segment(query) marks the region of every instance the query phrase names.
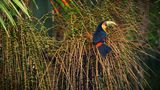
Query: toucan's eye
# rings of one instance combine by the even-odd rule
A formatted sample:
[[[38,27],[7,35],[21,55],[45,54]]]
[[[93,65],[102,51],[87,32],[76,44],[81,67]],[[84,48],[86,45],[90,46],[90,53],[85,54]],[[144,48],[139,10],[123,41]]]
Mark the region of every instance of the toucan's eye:
[[[109,25],[108,27],[107,25],[107,29],[113,29],[113,27]]]
[[[107,26],[107,23],[104,23],[105,26]]]

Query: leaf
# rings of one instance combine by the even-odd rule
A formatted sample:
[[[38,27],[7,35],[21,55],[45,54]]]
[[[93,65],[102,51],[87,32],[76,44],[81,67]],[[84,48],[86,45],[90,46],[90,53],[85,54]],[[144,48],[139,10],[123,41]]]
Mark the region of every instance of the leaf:
[[[6,33],[8,37],[10,37],[5,25],[3,20],[0,16],[0,22]]]
[[[0,2],[0,8],[2,11],[3,12],[4,12],[10,21],[13,26],[17,25],[16,24],[12,16],[8,10],[3,3],[4,2]]]
[[[13,2],[26,14],[30,19],[30,16],[28,12],[27,8],[24,3],[22,3],[18,0],[13,0]]]
[[[156,3],[160,2],[160,0],[158,0],[156,1],[154,2]]]
[[[21,15],[13,3],[9,1],[10,5],[11,3],[11,8],[12,6],[15,11],[16,11],[17,15],[21,17]]]
[[[35,5],[38,10],[39,8],[35,0],[32,0]]]

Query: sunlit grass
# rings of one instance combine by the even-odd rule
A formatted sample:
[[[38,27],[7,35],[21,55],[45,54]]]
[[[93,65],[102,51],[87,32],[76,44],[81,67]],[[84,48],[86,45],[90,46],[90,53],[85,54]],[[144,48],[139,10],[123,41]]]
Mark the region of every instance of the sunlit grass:
[[[89,5],[85,2],[81,2],[79,0],[74,3],[77,10],[71,10],[55,16],[55,21],[56,25],[52,28],[58,31],[62,29],[63,38],[60,42],[46,35],[47,29],[43,26],[43,22],[32,17],[32,21],[28,20],[20,20],[17,24],[18,29],[11,26],[7,26],[8,34],[12,37],[7,37],[5,31],[1,31],[2,42],[0,43],[2,46],[2,66],[1,71],[4,78],[0,77],[2,83],[0,87],[4,89],[37,89],[46,90],[50,89],[57,90],[87,90],[91,89],[96,90],[115,90],[124,89],[128,90],[133,89],[143,89],[145,81],[144,76],[145,72],[142,66],[144,63],[137,54],[139,52],[143,52],[143,46],[138,42],[140,37],[139,32],[139,18],[134,10],[134,4],[132,1],[124,2],[116,2],[104,1],[102,2],[98,1],[98,4],[93,5]],[[112,48],[112,51],[107,55],[106,59],[101,58],[98,51],[92,43],[92,35],[96,28],[99,23],[105,20],[111,20],[115,21],[119,26],[108,30],[107,44]],[[37,28],[37,26],[41,26]]]
[[[50,81],[48,73],[44,73],[46,72],[46,60],[43,54],[43,50],[45,47],[46,41],[42,39],[45,37],[45,34],[41,34],[41,33],[36,31],[33,27],[34,27],[28,20],[22,21],[20,20],[18,24],[17,25],[18,28],[13,28],[12,26],[8,26],[8,31],[10,35],[10,37],[7,37],[5,33],[6,32],[1,31],[2,35],[2,43],[1,41],[2,49],[2,53],[1,51],[2,57],[2,64],[1,69],[3,77],[1,77],[1,83],[0,87],[3,89],[39,89],[37,88],[46,89],[50,89],[51,87]]]
[[[121,9],[126,7],[121,7],[115,6],[118,4],[122,4],[122,3],[116,3],[104,1],[102,6],[98,6],[94,7],[85,6],[84,7],[85,3],[80,4],[81,2],[77,4],[82,6],[77,6],[80,12],[76,14],[69,13],[67,14],[69,18],[64,18],[60,15],[55,18],[59,18],[55,22],[63,29],[65,34],[64,39],[58,50],[53,54],[55,62],[54,66],[49,66],[54,72],[53,76],[51,76],[52,80],[52,84],[55,89],[71,89],[75,90],[80,89],[102,89],[106,90],[123,89],[136,89],[140,88],[143,89],[143,84],[146,82],[143,76],[145,72],[141,65],[145,64],[144,63],[137,54],[139,51],[143,51],[143,47],[141,45],[138,41],[140,37],[138,29],[140,22],[137,21],[140,19],[133,16],[137,13],[133,10],[134,6],[134,2],[123,3],[126,6],[129,4],[127,13],[125,10],[121,11]],[[112,47],[112,52],[108,54],[107,59],[102,59],[97,50],[92,44],[92,33],[95,31],[97,24],[104,20],[112,20],[118,23],[118,27],[114,28],[109,31],[109,36],[107,37],[107,41],[108,45]],[[115,16],[112,16],[113,12]],[[62,85],[64,87],[58,87]]]

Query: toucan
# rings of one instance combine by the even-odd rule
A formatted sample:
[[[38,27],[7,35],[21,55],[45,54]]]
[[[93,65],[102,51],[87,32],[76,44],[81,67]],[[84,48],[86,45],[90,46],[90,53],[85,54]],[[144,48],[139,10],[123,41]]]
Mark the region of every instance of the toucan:
[[[108,46],[107,47],[106,40],[107,35],[108,35],[106,30],[110,28],[108,27],[116,26],[117,24],[115,22],[111,21],[104,21],[102,22],[97,26],[96,30],[93,34],[93,43],[96,47],[97,49],[98,47],[98,50],[102,57],[105,58],[107,55],[112,49]]]

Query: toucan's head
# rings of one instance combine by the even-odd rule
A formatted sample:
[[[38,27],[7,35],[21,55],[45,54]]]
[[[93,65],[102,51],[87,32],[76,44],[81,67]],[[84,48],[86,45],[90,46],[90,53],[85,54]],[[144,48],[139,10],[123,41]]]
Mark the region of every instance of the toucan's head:
[[[115,22],[111,21],[104,21],[102,24],[102,28],[106,33],[106,30],[110,28],[110,27],[117,26],[117,24]]]

